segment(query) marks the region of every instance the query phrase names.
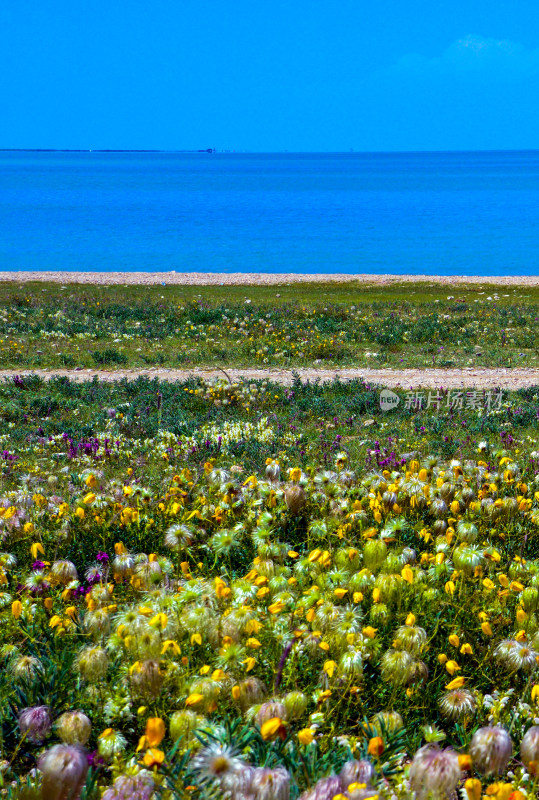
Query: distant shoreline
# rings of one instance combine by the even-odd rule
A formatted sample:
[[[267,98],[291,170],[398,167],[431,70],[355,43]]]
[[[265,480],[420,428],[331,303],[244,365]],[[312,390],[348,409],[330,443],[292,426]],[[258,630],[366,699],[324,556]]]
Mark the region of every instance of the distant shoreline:
[[[26,148],[0,147],[0,152],[59,153],[158,153],[186,154],[207,153],[226,155],[319,155],[323,156],[342,155],[392,156],[399,155],[407,156],[412,155],[452,155],[527,153],[539,153],[539,148],[512,149],[450,150],[357,150],[353,148],[346,150],[325,151],[311,150],[304,151],[288,150],[275,150],[260,151],[256,150],[207,148],[193,149],[131,148]]]
[[[68,148],[0,148],[0,152],[47,153],[167,153],[190,154],[212,154],[216,151],[212,148],[208,148],[193,150],[170,150],[148,149],[121,149],[95,148],[97,149],[81,148],[76,149]]]
[[[71,283],[95,285],[195,285],[199,286],[212,285],[273,285],[277,286],[298,283],[347,283],[352,282],[367,285],[386,285],[398,283],[427,283],[443,285],[464,285],[539,286],[539,275],[533,276],[446,276],[414,275],[330,274],[256,273],[155,272],[96,272],[64,271],[0,271],[0,281],[24,283],[33,282]]]

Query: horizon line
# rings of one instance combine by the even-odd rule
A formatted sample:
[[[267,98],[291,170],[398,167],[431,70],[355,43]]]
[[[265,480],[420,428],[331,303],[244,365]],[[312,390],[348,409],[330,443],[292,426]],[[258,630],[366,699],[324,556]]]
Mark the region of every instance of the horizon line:
[[[358,150],[351,148],[344,150],[243,150],[210,148],[190,149],[148,148],[52,148],[36,147],[32,148],[0,147],[0,152],[69,153],[160,153],[212,155],[216,154],[233,155],[390,155],[423,154],[516,153],[528,153],[539,152],[539,148],[498,148],[476,149],[439,149],[427,150],[423,149],[409,150]]]

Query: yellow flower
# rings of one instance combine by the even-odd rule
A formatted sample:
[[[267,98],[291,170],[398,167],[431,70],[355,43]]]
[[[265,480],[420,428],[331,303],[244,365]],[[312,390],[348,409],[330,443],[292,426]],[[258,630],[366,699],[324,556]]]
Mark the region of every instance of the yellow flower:
[[[451,634],[448,639],[448,640],[451,645],[455,647],[459,647],[460,641],[459,636],[456,634]]]
[[[472,766],[472,762],[471,757],[467,754],[458,754],[458,760],[461,771],[470,771]]]
[[[465,781],[464,788],[468,796],[468,800],[481,800],[482,787],[480,779],[475,778],[470,778]]]
[[[371,626],[367,626],[362,629],[362,631],[363,635],[371,639],[375,638],[378,629],[375,628]]]
[[[445,665],[446,670],[448,671],[450,675],[454,675],[455,673],[461,669],[457,662],[453,660],[449,660]]]
[[[464,643],[460,649],[460,653],[464,655],[471,655],[473,654],[473,650],[472,646],[468,643]]]
[[[410,584],[413,584],[414,579],[414,575],[412,570],[410,566],[406,565],[401,571],[401,575],[404,580]]]
[[[199,693],[193,693],[185,700],[185,705],[189,707],[197,705],[204,700],[204,696]]]
[[[254,637],[251,637],[247,639],[246,644],[247,647],[254,649],[261,647],[261,644],[259,640]]]
[[[437,658],[439,663],[442,665],[444,665],[448,660],[448,658],[446,654],[442,653],[440,654],[439,654]]]
[[[464,676],[460,676],[455,678],[451,681],[445,686],[446,690],[451,690],[461,688],[464,686],[466,680]]]
[[[158,613],[149,621],[149,625],[155,628],[159,628],[160,630],[164,630],[168,623],[168,618],[166,614],[162,613]]]
[[[260,732],[262,737],[266,742],[274,738],[278,735],[282,737],[285,732],[285,723],[278,717],[273,717],[262,724]]]
[[[247,634],[256,634],[260,631],[263,626],[263,623],[256,619],[252,619],[247,622],[245,626],[245,630]]]
[[[481,623],[481,629],[484,635],[489,636],[489,637],[493,636],[493,632],[489,622],[485,622],[487,621]]]
[[[337,663],[333,660],[329,660],[325,662],[324,666],[324,670],[330,679],[333,676],[334,672],[337,667]]]
[[[241,662],[246,665],[246,670],[247,672],[251,671],[254,667],[256,663],[256,659],[252,657],[250,657]]]
[[[539,684],[535,684],[532,686],[531,695],[531,701],[535,703],[539,697]]]
[[[21,602],[17,600],[12,603],[12,608],[11,606],[12,614],[15,618],[15,619],[19,619],[21,615],[23,607]]]
[[[314,739],[314,732],[309,728],[304,728],[298,732],[297,737],[300,743],[306,745],[310,744]]]
[[[368,754],[378,759],[382,754],[384,750],[384,745],[383,741],[381,737],[373,737],[369,740],[368,749]]]
[[[88,505],[93,503],[95,501],[96,497],[95,493],[90,492],[84,497],[83,502]]]
[[[190,639],[191,645],[196,644],[201,645],[202,643],[202,638],[201,634],[197,633],[193,634],[192,634]]]
[[[155,748],[150,748],[146,753],[143,758],[144,765],[148,767],[159,766],[164,762],[165,756],[164,752]]]
[[[281,600],[280,600],[268,606],[268,610],[272,615],[276,615],[278,614],[284,609],[285,605]]]
[[[44,555],[44,550],[42,545],[38,542],[31,544],[31,546],[30,551],[33,559],[37,559],[38,553],[40,553]]]
[[[301,478],[301,468],[297,467],[289,469],[289,477],[291,481],[298,482]]]
[[[454,593],[456,588],[454,582],[450,580],[446,582],[444,589],[446,594],[449,594],[451,597]]]
[[[329,551],[325,550],[326,551],[323,551],[318,561],[320,565],[324,567],[328,567],[331,562],[331,557]]]
[[[336,599],[341,599],[347,594],[348,590],[349,589],[342,588],[338,588],[334,590],[334,596],[338,598]]]
[[[496,800],[508,800],[511,796],[511,800],[514,800],[513,793],[513,784],[509,783],[495,782],[486,788],[485,795],[487,797],[492,797]]]
[[[523,624],[528,618],[528,614],[524,611],[524,609],[519,607],[516,612],[516,619],[519,624]]]
[[[223,599],[227,597],[231,594],[231,590],[221,578],[216,577],[214,581],[215,587],[215,591],[216,595],[219,599]]]
[[[154,718],[149,718],[147,721],[145,735],[148,743],[150,747],[157,747],[163,739],[165,735],[165,726],[164,722],[161,718],[158,717]]]
[[[166,653],[171,648],[175,656],[181,654],[181,649],[179,645],[173,640],[166,640],[163,644],[161,650],[162,655]]]
[[[414,626],[416,621],[416,617],[413,613],[409,613],[406,618],[405,623],[406,626]]]

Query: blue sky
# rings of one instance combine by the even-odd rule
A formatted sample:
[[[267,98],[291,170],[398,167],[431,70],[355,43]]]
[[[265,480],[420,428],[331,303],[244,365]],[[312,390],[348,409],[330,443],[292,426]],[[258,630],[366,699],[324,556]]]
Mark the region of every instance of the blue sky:
[[[510,149],[539,147],[539,5],[536,0],[326,0],[112,0],[15,0],[0,1],[0,147],[131,148],[195,149],[201,147],[252,151]]]

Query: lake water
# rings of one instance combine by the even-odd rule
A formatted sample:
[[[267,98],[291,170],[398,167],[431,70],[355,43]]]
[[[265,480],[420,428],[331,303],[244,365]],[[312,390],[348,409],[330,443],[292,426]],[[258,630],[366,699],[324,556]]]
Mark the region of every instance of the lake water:
[[[265,272],[323,273],[424,273],[442,275],[534,275],[539,273],[539,151],[514,152],[385,154],[227,154],[135,153],[0,153],[0,270],[42,270]]]

